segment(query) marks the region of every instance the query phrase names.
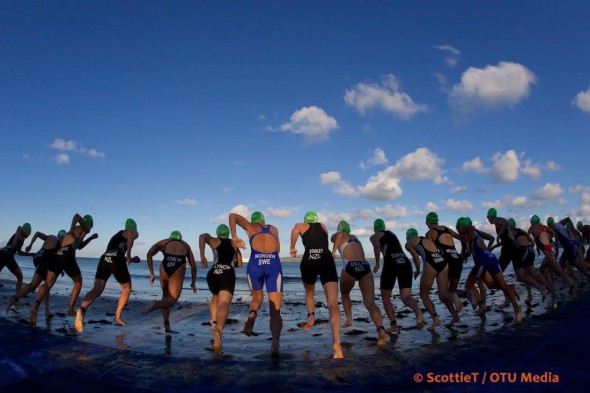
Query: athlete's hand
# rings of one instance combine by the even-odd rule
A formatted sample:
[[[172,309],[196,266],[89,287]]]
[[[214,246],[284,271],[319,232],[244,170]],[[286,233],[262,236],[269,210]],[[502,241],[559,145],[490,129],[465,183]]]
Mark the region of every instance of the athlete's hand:
[[[418,270],[414,272],[414,279],[415,279],[420,275],[420,271]]]
[[[206,257],[203,257],[201,260],[201,266],[205,269],[207,268],[208,264],[208,259],[207,261]]]
[[[290,254],[292,257],[296,257],[297,255],[297,251],[295,247],[291,247],[290,250]]]
[[[197,291],[197,288],[195,283],[193,282],[191,286],[193,290],[193,294],[194,292],[196,295]]]
[[[150,285],[153,285],[155,280],[155,275],[152,273],[150,273]]]
[[[27,253],[30,252],[31,248],[31,245],[30,245],[26,247],[25,250]]]
[[[373,268],[373,273],[377,273],[379,271],[380,267],[380,263],[377,262],[375,265],[374,270]]]
[[[239,238],[235,238],[234,241],[237,247],[242,249],[246,249],[247,248],[244,241],[243,240]]]

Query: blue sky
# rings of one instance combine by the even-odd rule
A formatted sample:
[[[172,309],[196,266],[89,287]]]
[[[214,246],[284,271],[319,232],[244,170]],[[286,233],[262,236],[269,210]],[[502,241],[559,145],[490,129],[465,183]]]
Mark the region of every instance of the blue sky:
[[[0,3],[0,131],[4,139],[0,168],[3,180],[0,221],[0,240],[5,243],[18,225],[29,221],[34,229],[50,234],[67,227],[74,213],[92,214],[100,237],[79,256],[99,256],[128,217],[136,219],[140,236],[134,249],[142,258],[152,244],[178,229],[197,252],[199,233],[212,232],[233,211],[247,216],[259,209],[279,230],[283,257],[288,254],[290,231],[308,210],[315,210],[333,233],[339,220],[347,219],[372,258],[368,240],[374,219],[381,217],[401,237],[411,225],[424,234],[424,216],[436,210],[442,223],[453,224],[459,216],[469,215],[483,230],[491,230],[485,219],[487,208],[496,206],[500,216],[513,217],[524,227],[532,214],[590,221],[590,185],[586,155],[590,138],[590,3],[549,1],[369,1],[171,1],[36,2],[4,1]]]

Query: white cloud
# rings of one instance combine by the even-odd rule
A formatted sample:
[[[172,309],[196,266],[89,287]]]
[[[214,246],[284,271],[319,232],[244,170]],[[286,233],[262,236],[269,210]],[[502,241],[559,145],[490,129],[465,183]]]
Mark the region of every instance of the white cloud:
[[[459,193],[467,191],[467,186],[457,186],[451,189],[451,193]]]
[[[528,198],[524,196],[519,196],[514,198],[513,197],[512,204],[513,206],[522,207],[526,207],[528,204]]]
[[[457,66],[461,53],[459,50],[449,45],[438,45],[433,47],[442,51],[446,52],[447,55],[445,56],[444,61],[447,66],[451,68],[455,68]]]
[[[386,156],[384,151],[380,148],[376,148],[373,153],[373,157],[369,158],[366,164],[362,162],[360,164],[361,169],[365,169],[371,166],[382,165],[386,165],[388,164],[388,160]]]
[[[438,211],[439,209],[438,205],[432,202],[428,202],[425,206],[425,210],[429,211]]]
[[[550,161],[546,163],[546,167],[547,169],[552,171],[556,171],[560,169],[560,165],[553,161]]]
[[[429,108],[425,105],[415,103],[411,97],[401,89],[400,83],[394,75],[390,74],[384,77],[380,85],[376,84],[360,83],[351,89],[346,91],[344,98],[346,104],[354,108],[362,115],[371,110],[378,109],[391,113],[400,118],[404,119],[408,119],[420,113],[427,112]]]
[[[462,168],[461,168],[463,172],[472,171],[476,172],[477,173],[484,173],[487,171],[482,162],[479,156],[477,156],[477,157],[470,161],[463,163]]]
[[[55,149],[62,152],[67,152],[72,151],[84,155],[95,158],[105,158],[105,153],[99,152],[93,148],[89,150],[84,147],[78,142],[71,140],[66,140],[59,138],[55,138],[53,142],[49,146],[50,148]],[[59,158],[57,163],[63,163]],[[68,156],[67,162],[68,164],[70,160]],[[60,156],[64,156],[61,153]]]
[[[515,181],[518,177],[518,173],[520,166],[520,162],[518,156],[514,150],[510,150],[503,154],[497,152],[493,157],[494,163],[491,170],[494,181],[503,183]]]
[[[340,172],[329,172],[320,174],[320,180],[321,184],[333,184],[333,191],[338,194],[346,196],[355,196],[357,193],[355,189],[347,182],[341,179]]]
[[[370,177],[365,185],[359,187],[359,191],[363,195],[373,199],[380,200],[394,199],[398,197],[403,193],[400,184],[401,178],[396,172],[395,167],[391,166]]]
[[[541,166],[538,164],[533,164],[531,160],[530,159],[525,162],[523,167],[522,169],[522,173],[529,176],[534,179],[538,179],[541,175]]]
[[[536,76],[523,65],[511,62],[501,62],[496,66],[487,66],[483,68],[470,67],[463,73],[460,83],[452,87],[449,97],[450,104],[461,112],[471,112],[478,109],[489,110],[494,110],[506,108],[512,108],[521,102],[529,96],[531,87],[536,83]]]
[[[427,148],[422,147],[413,152],[408,154],[400,159],[393,168],[396,174],[407,177],[413,180],[425,180],[430,179],[439,184],[449,180],[447,178],[442,176],[441,168],[445,161],[438,157]]]
[[[270,217],[284,218],[293,215],[296,211],[296,210],[289,208],[275,208],[269,207],[269,208],[265,210],[265,216]]]
[[[488,209],[493,207],[497,209],[503,207],[503,203],[499,200],[494,200],[496,201],[482,201],[481,204],[484,209]]]
[[[556,199],[562,195],[563,191],[559,183],[555,184],[550,183],[546,183],[544,186],[532,193],[532,198],[539,200],[549,200]]]
[[[383,218],[390,219],[405,217],[409,214],[406,208],[400,205],[394,206],[387,204],[386,206],[379,208],[375,208],[375,213]]]
[[[587,90],[579,92],[572,101],[571,104],[581,110],[581,111],[590,113],[590,86]]]
[[[248,219],[250,218],[251,214],[250,210],[247,206],[240,204],[241,205],[237,205],[230,210],[230,213],[236,213]]]
[[[184,198],[186,199],[182,199],[176,200],[176,204],[179,205],[198,205],[198,201],[196,199],[192,198]]]
[[[58,164],[66,164],[66,165],[70,163],[70,158],[68,154],[64,153],[61,153],[56,156],[56,160]]]
[[[316,106],[310,106],[308,107],[304,107],[294,112],[290,117],[290,121],[280,126],[280,130],[304,135],[305,139],[310,142],[323,142],[329,140],[329,133],[339,128],[336,119],[326,114],[324,110]]]
[[[458,212],[464,212],[469,211],[473,209],[473,206],[471,202],[466,200],[460,200],[448,199],[445,203],[445,207],[446,209]]]

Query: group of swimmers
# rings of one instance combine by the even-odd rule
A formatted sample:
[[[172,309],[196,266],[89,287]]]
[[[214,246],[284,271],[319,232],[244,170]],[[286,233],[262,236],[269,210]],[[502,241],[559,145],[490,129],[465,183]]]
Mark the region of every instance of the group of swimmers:
[[[428,230],[422,237],[415,228],[408,228],[404,247],[393,232],[387,230],[382,219],[375,219],[370,241],[374,248],[375,266],[371,269],[360,241],[351,231],[347,221],[340,221],[329,245],[327,227],[318,221],[318,216],[313,210],[306,213],[302,222],[295,224],[290,236],[290,256],[297,257],[297,241],[300,237],[304,247],[300,268],[308,319],[301,327],[309,331],[315,324],[315,286],[318,276],[325,292],[332,335],[333,358],[343,358],[340,340],[340,329],[352,326],[351,290],[358,281],[364,304],[377,330],[377,346],[386,346],[387,336],[400,333],[391,296],[397,280],[401,301],[415,313],[417,329],[423,328],[426,322],[421,308],[411,292],[412,282],[421,274],[419,287],[420,297],[433,322],[428,329],[434,333],[441,320],[430,297],[430,292],[436,278],[439,299],[451,314],[450,326],[457,322],[464,305],[459,298],[458,286],[464,264],[470,254],[475,263],[466,280],[465,295],[480,316],[486,314],[486,288],[503,290],[506,300],[504,306],[513,305],[516,325],[523,321],[515,285],[506,284],[503,273],[512,260],[518,281],[525,283],[528,295],[527,302],[531,301],[531,286],[539,290],[543,299],[549,293],[556,295],[555,277],[560,275],[562,282],[575,297],[576,271],[589,277],[590,248],[584,258],[584,242],[590,242],[590,226],[578,221],[576,228],[569,216],[557,222],[550,216],[544,226],[537,215],[531,216],[529,230],[518,229],[514,220],[498,217],[496,209],[490,208],[486,217],[496,230],[496,236],[477,230],[469,217],[458,218],[455,230],[440,224],[436,212],[429,212],[425,220]],[[39,288],[29,316],[30,325],[36,326],[37,314],[44,297],[46,316],[50,317],[49,294],[59,275],[65,272],[74,282],[67,313],[75,318],[74,328],[81,333],[84,329],[84,317],[89,307],[102,293],[111,274],[122,288],[114,318],[116,325],[127,325],[121,316],[132,289],[128,265],[140,262],[140,257],[132,255],[133,244],[139,235],[136,222],[131,218],[126,220],[124,228],[112,236],[98,264],[93,288],[85,295],[79,308],[75,308],[82,285],[82,276],[74,254],[99,236],[94,234],[85,239],[93,227],[93,216],[75,214],[68,231],[62,230],[56,235],[48,235],[37,231],[23,253],[22,246],[31,233],[31,224],[19,226],[4,248],[0,249],[0,271],[6,266],[17,278],[15,295],[9,298],[8,308],[12,307],[18,300]],[[199,237],[200,265],[207,270],[206,245],[213,251],[214,262],[207,274],[207,283],[212,296],[209,306],[214,351],[222,350],[222,337],[235,287],[236,275],[234,268],[242,265],[241,249],[246,249],[245,241],[237,236],[237,225],[248,235],[251,252],[247,270],[247,279],[252,298],[243,331],[248,336],[252,335],[258,312],[263,302],[265,285],[269,301],[272,356],[278,356],[283,321],[281,315],[283,289],[279,234],[275,226],[266,224],[264,215],[257,211],[248,219],[236,213],[229,214],[229,225],[218,225],[215,236],[203,232]],[[168,237],[155,243],[146,254],[151,284],[155,281],[153,257],[160,252],[164,255],[158,271],[162,297],[142,310],[142,314],[162,309],[165,331],[170,332],[170,309],[179,301],[188,264],[191,269],[191,287],[196,293],[196,263],[192,250],[179,231],[173,231]],[[23,285],[22,273],[14,258],[15,254],[32,256],[36,270],[30,283]],[[381,256],[384,260],[380,282],[381,300],[390,325],[385,329],[381,310],[376,306],[373,274],[381,269]],[[545,255],[538,273],[534,266],[535,247]],[[345,320],[342,326],[338,298],[338,281]],[[29,253],[37,238],[44,241],[37,253]],[[338,252],[343,262],[339,280],[335,262]],[[557,243],[562,247],[561,259],[557,260]],[[499,259],[491,250],[501,247]],[[461,243],[461,251],[456,250],[455,241]]]

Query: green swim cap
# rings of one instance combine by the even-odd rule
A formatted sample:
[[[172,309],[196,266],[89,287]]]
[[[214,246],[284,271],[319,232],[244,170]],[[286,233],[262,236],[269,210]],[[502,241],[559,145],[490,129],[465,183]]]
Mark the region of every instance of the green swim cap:
[[[540,224],[541,221],[538,215],[533,215],[530,220],[530,223],[533,224]]]
[[[24,223],[22,226],[22,228],[30,234],[32,229],[31,230],[31,225],[28,223]]]
[[[516,224],[514,219],[513,218],[509,218],[508,221],[509,227],[513,229],[517,228],[516,227]]]
[[[251,216],[251,222],[254,223],[265,223],[265,219],[263,214],[259,211],[255,211]]]
[[[406,231],[406,240],[408,240],[414,237],[416,237],[418,236],[418,232],[417,231],[415,228],[411,228]]]
[[[547,220],[547,226],[553,226],[555,223],[555,221],[553,217],[548,217]]]
[[[456,227],[457,229],[461,227],[465,227],[470,225],[469,221],[467,217],[461,217],[457,220],[456,225]]]
[[[93,227],[93,219],[91,215],[88,214],[84,216],[83,219],[90,227]]]
[[[131,230],[136,231],[137,229],[137,225],[135,221],[132,219],[130,218],[126,220],[125,226],[125,230]]]
[[[348,223],[345,221],[343,220],[338,223],[337,230],[338,233],[346,234],[350,234],[350,227]]]
[[[58,232],[57,237],[59,240],[64,239],[67,234],[67,232],[63,229]]]
[[[385,224],[383,220],[379,218],[374,221],[374,232],[378,232],[386,230],[385,229]]]
[[[470,217],[466,216],[467,217],[464,217],[468,226],[472,226],[473,224],[473,223]]]
[[[181,240],[182,240],[182,234],[178,231],[176,230],[172,232],[169,237],[170,239]]]
[[[309,211],[305,214],[304,218],[304,222],[307,223],[313,223],[317,222],[318,218],[317,213],[314,211]]]
[[[497,210],[494,208],[490,208],[487,213],[487,217],[490,218],[496,218],[497,216]]]
[[[427,214],[426,219],[426,224],[434,224],[434,225],[438,224],[439,221],[437,213],[433,212],[431,212]]]
[[[582,221],[578,221],[576,225],[578,230],[581,231],[582,231],[584,226]]]
[[[217,227],[216,232],[217,237],[222,238],[228,238],[230,232],[228,226],[224,224],[221,224]]]

